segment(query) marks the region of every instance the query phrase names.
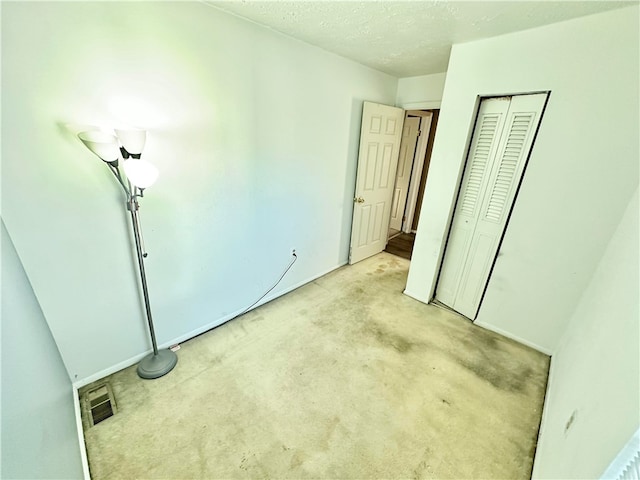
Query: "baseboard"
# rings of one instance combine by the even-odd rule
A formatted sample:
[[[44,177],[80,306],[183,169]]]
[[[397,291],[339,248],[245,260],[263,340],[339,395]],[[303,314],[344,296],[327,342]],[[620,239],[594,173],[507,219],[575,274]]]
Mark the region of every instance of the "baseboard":
[[[486,329],[494,332],[511,339],[549,356],[552,356],[552,351],[546,348],[512,334],[511,333],[484,322],[478,321],[474,321],[474,324]]]
[[[82,379],[73,382],[74,388],[78,389],[126,368],[127,368],[139,362],[146,356],[152,352],[152,348],[151,350],[146,351],[98,372]],[[165,348],[175,344],[173,343],[167,343],[169,344],[158,345],[158,348]]]
[[[184,342],[234,319],[244,312],[245,308],[241,308],[236,311],[222,317],[189,332],[158,345],[159,349],[167,348]],[[73,383],[74,388],[77,389],[101,379],[136,364],[146,356],[150,354],[153,350],[149,350],[134,356],[117,364],[102,370],[85,378],[78,380]],[[267,296],[250,309],[248,312],[282,296],[346,265],[348,262],[344,261],[312,277],[297,283],[286,289]]]
[[[544,435],[546,429],[549,406],[550,393],[552,390],[552,384],[555,378],[554,371],[555,361],[551,355],[549,370],[548,374],[542,413],[540,425],[536,441],[536,448],[533,461],[531,479],[536,478],[535,474],[537,455],[539,450],[540,440]]]
[[[72,385],[72,393],[74,401],[74,409],[76,421],[76,424],[79,442],[80,452],[84,478],[86,480],[91,480],[91,479],[84,435],[84,431],[82,423],[80,401],[79,402],[78,388]]]
[[[474,324],[486,329],[492,331],[515,341],[547,355],[551,357],[552,353],[549,349],[540,346],[532,342],[528,341],[492,325],[479,321],[475,321]],[[429,305],[432,301],[421,295],[416,294],[407,289],[402,292],[408,296],[416,300]]]
[[[186,341],[234,319],[244,312],[245,308],[243,308],[203,326],[193,330],[170,341],[165,343],[162,348],[169,347]],[[295,290],[347,264],[346,261],[308,279],[301,281],[286,289],[267,296],[246,312],[246,313]]]

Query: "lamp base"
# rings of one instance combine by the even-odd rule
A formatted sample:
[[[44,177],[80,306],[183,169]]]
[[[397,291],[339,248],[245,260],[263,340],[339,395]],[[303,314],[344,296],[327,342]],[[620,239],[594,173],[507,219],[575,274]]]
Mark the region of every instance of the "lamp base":
[[[168,349],[159,350],[157,355],[153,354],[153,353],[147,356],[139,362],[137,370],[138,376],[144,379],[154,379],[163,376],[172,370],[177,363],[177,355],[172,351]]]

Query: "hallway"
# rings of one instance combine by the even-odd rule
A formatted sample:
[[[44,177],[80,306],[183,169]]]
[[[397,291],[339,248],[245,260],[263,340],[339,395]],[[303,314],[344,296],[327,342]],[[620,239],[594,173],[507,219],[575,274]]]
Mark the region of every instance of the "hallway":
[[[407,234],[402,232],[390,238],[384,251],[403,258],[410,261],[411,257],[415,240],[415,233]]]

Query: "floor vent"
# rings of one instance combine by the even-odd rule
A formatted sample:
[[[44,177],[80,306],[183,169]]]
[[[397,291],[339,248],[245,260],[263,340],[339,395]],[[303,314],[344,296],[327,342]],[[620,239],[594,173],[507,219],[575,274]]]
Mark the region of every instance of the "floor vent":
[[[116,404],[111,387],[108,383],[104,383],[86,392],[84,396],[84,400],[83,404],[85,412],[85,418],[89,427],[94,426],[112,416],[117,412]]]

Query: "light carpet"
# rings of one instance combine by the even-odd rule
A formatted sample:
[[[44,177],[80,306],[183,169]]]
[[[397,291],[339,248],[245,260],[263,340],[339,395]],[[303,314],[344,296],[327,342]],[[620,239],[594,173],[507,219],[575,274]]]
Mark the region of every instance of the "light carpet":
[[[548,356],[476,326],[458,315],[402,295],[410,262],[383,252],[353,266],[345,266],[208,333],[184,343],[178,352],[179,362],[175,370],[158,380],[140,380],[133,366],[108,377],[116,398],[119,413],[84,432],[93,479],[334,478],[530,478],[549,365]]]

